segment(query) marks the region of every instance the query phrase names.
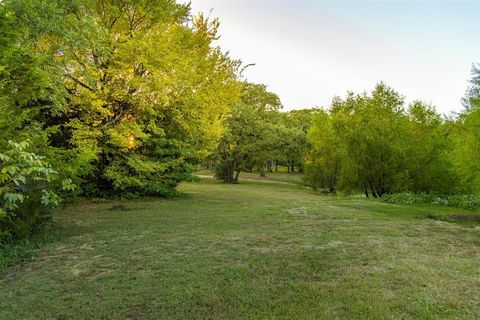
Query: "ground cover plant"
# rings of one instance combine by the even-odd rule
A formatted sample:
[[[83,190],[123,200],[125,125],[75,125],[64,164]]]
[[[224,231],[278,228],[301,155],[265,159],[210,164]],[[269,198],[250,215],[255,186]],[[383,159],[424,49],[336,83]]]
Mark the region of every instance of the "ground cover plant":
[[[476,210],[480,210],[480,197],[474,194],[461,195],[441,196],[433,194],[399,193],[388,195],[381,200],[391,203],[406,204],[421,203],[436,204],[450,206],[467,209]]]

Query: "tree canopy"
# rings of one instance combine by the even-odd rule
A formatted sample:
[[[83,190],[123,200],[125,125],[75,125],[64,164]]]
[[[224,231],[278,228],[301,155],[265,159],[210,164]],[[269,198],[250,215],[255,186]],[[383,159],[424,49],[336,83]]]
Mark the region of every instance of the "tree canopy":
[[[404,191],[423,192],[433,192],[445,194],[469,191],[468,183],[461,183],[461,164],[454,168],[452,159],[444,155],[454,155],[458,147],[451,141],[456,139],[459,122],[450,123],[442,119],[433,106],[417,101],[406,107],[402,96],[383,83],[379,83],[370,95],[349,93],[345,99],[335,98],[332,102],[332,107],[327,111],[319,112],[314,118],[309,134],[309,138],[313,146],[309,160],[307,179],[314,187],[327,188],[334,193],[338,188],[346,191],[361,190],[368,196],[380,197],[385,194]],[[474,150],[471,145],[468,150]],[[470,173],[475,172],[467,168]],[[464,151],[459,152],[464,155]]]

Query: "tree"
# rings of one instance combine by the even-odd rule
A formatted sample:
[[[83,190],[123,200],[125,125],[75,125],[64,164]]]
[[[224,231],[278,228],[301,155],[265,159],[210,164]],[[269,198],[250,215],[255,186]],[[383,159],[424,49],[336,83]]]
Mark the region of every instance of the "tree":
[[[301,110],[293,110],[281,115],[282,117],[284,128],[282,131],[283,135],[283,144],[279,149],[283,154],[278,157],[287,162],[289,172],[295,172],[295,167],[297,167],[299,172],[303,172],[304,160],[306,153],[311,147],[307,137],[307,133],[311,125],[312,115],[317,111],[314,109],[303,109]]]
[[[452,168],[452,164],[446,155],[452,150],[452,143],[449,133],[448,127],[444,122],[442,118],[436,111],[434,107],[419,101],[415,101],[409,107],[407,111],[408,122],[407,133],[407,142],[405,152],[408,156],[406,159],[406,167],[403,174],[399,179],[399,189],[409,190],[415,192],[432,192],[442,194],[451,194],[459,191],[457,188],[457,176],[455,172]]]
[[[314,119],[308,135],[313,147],[309,159],[306,180],[314,187],[328,187],[330,192],[335,192],[338,188],[348,191],[362,190],[366,196],[380,197],[388,193],[404,191],[450,193],[456,189],[455,174],[450,168],[450,163],[445,156],[451,147],[448,131],[441,118],[433,107],[418,101],[405,108],[403,97],[383,83],[379,83],[370,95],[349,93],[345,99],[335,98],[329,111],[317,113]]]
[[[337,100],[331,105],[336,129],[343,141],[348,158],[343,169],[347,174],[343,176],[342,182],[344,187],[348,189],[353,189],[357,188],[365,190],[366,194],[370,194],[376,197],[393,191],[395,183],[395,173],[399,171],[405,159],[402,153],[402,148],[406,142],[405,137],[405,118],[403,114],[403,98],[396,92],[381,82],[375,88],[369,97],[365,94],[357,96],[350,95],[345,101]]]
[[[480,192],[480,67],[476,64],[472,70],[472,78],[470,82],[470,86],[464,99],[465,110],[459,114],[458,118],[450,123],[450,127],[453,144],[453,149],[449,156],[458,175],[458,180],[460,181],[463,192]]]
[[[240,101],[231,111],[226,120],[226,130],[221,139],[214,157],[218,163],[216,167],[216,176],[220,179],[228,183],[238,183],[238,178],[241,171],[257,166],[260,170],[261,174],[264,174],[265,167],[275,150],[273,142],[275,136],[274,127],[274,120],[281,105],[279,98],[275,94],[268,92],[265,86],[258,84],[244,83]]]
[[[28,113],[35,106],[36,115],[29,113],[27,121],[35,120],[42,132],[46,132],[48,146],[60,150],[55,156],[65,163],[74,163],[87,170],[75,170],[82,179],[84,193],[91,195],[107,195],[133,193],[164,195],[172,193],[179,182],[190,178],[193,166],[213,150],[221,134],[225,115],[238,98],[240,87],[236,79],[239,62],[231,60],[217,48],[212,48],[211,43],[217,37],[218,21],[206,19],[203,15],[191,16],[188,5],[178,4],[170,0],[142,1],[116,1],[112,0],[76,1],[11,0],[4,3],[6,24],[10,16],[17,29],[11,49],[19,47],[35,60],[31,63],[33,72],[25,72],[24,79],[36,78],[29,81],[35,90],[27,91],[19,80],[14,84],[25,92],[19,95],[24,100],[12,102],[23,112]],[[10,75],[18,73],[12,60]]]
[[[463,104],[465,108],[465,112],[469,112],[471,109],[475,109],[479,107],[480,103],[480,64],[475,64],[472,66],[470,84],[465,95],[463,99]]]
[[[327,188],[332,193],[336,192],[338,181],[341,174],[342,163],[344,156],[344,148],[333,126],[332,117],[325,111],[321,109],[313,118],[311,128],[308,133],[308,137],[311,142],[312,146],[307,163],[305,176],[308,184],[315,189],[320,188]]]

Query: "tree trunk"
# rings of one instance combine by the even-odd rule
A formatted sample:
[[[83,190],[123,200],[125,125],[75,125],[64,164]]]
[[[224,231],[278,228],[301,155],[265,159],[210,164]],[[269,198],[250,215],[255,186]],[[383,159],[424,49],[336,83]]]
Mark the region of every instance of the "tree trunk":
[[[328,179],[329,192],[334,194],[335,192],[336,194],[336,178],[333,176],[329,176]]]
[[[239,177],[240,171],[238,168],[235,173],[234,179],[234,183],[237,184],[238,184]]]
[[[374,198],[377,198],[378,196],[377,192],[376,191],[375,185],[371,182],[369,182],[370,188],[371,193]]]
[[[266,176],[265,171],[265,164],[262,163],[260,167],[260,177],[264,177]]]
[[[278,160],[276,160],[275,163],[275,172],[278,172]]]

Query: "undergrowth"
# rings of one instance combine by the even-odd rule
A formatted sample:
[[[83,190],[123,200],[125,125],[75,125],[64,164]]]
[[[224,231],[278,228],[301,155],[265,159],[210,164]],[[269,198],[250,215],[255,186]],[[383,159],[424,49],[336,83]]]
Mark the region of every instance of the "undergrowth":
[[[385,202],[399,204],[431,204],[442,205],[472,210],[480,210],[480,196],[475,194],[452,195],[448,196],[442,196],[433,194],[423,193],[418,193],[405,192],[401,193],[396,193],[384,196],[380,199]]]

